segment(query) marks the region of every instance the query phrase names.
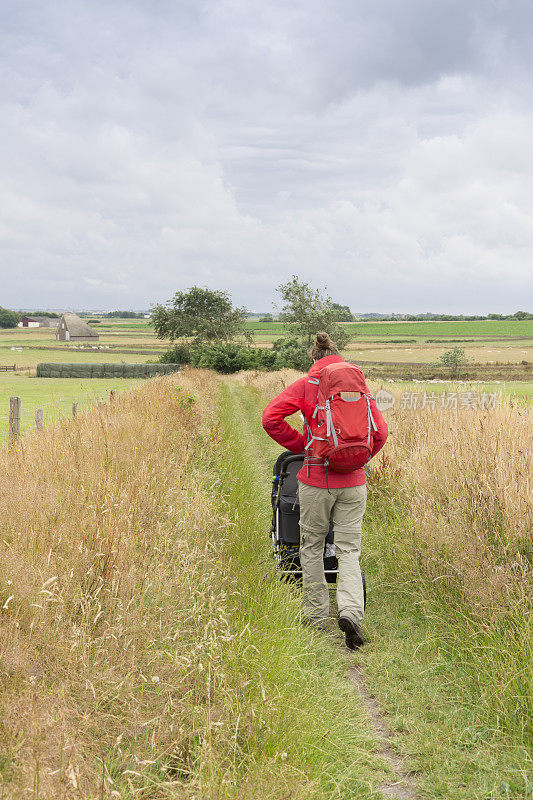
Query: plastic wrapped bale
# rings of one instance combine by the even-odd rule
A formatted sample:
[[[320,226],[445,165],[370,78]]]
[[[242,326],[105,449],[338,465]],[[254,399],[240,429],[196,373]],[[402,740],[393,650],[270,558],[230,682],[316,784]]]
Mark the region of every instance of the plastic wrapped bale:
[[[91,370],[92,364],[81,364],[73,364],[71,373],[72,377],[82,378],[86,378],[91,376]]]

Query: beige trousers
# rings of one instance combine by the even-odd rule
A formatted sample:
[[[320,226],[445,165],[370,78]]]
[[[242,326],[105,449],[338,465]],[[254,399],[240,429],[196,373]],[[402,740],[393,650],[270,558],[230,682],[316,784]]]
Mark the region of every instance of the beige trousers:
[[[329,593],[324,573],[323,562],[324,542],[329,529],[330,515],[333,521],[335,550],[339,565],[337,592],[338,613],[347,617],[357,624],[361,623],[364,611],[364,595],[359,561],[361,545],[362,521],[366,506],[367,492],[366,484],[352,487],[330,489],[310,486],[298,481],[300,505],[300,556],[303,578],[303,614],[311,623],[321,623],[329,617]]]

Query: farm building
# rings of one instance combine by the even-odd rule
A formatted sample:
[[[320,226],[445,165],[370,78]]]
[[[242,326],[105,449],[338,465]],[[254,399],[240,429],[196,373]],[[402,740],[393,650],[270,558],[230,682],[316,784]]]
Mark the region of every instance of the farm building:
[[[40,323],[36,318],[27,316],[23,316],[18,323],[18,327],[25,328],[36,328],[40,327]]]
[[[74,313],[65,313],[61,318],[58,325],[55,338],[59,341],[86,341],[97,342],[99,338],[98,334],[84,321]]]
[[[18,324],[18,327],[26,328],[49,327],[55,327],[57,323],[57,319],[53,318],[36,315],[28,316],[26,315],[21,317],[21,319]]]

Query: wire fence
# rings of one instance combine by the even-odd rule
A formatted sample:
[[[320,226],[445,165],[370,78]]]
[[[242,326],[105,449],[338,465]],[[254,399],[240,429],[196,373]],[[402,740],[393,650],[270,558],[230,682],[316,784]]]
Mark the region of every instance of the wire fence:
[[[87,408],[97,404],[112,401],[119,392],[131,391],[130,387],[112,386],[93,390],[94,391],[50,401],[34,407],[25,408],[20,398],[16,397],[11,398],[9,413],[0,417],[0,446],[12,443],[14,437],[42,429],[46,426],[82,414]]]

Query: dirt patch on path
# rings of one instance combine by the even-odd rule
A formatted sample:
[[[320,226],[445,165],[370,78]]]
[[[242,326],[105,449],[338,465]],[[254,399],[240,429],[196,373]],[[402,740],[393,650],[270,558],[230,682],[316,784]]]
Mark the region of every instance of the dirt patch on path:
[[[378,788],[384,797],[400,800],[420,800],[417,790],[417,784],[413,773],[406,768],[405,761],[395,750],[392,745],[393,735],[386,723],[380,705],[376,699],[369,691],[365,681],[363,669],[360,665],[351,665],[346,671],[346,676],[356,687],[364,707],[371,722],[372,728],[381,743],[379,754],[391,769],[393,774],[390,781],[381,784]]]

